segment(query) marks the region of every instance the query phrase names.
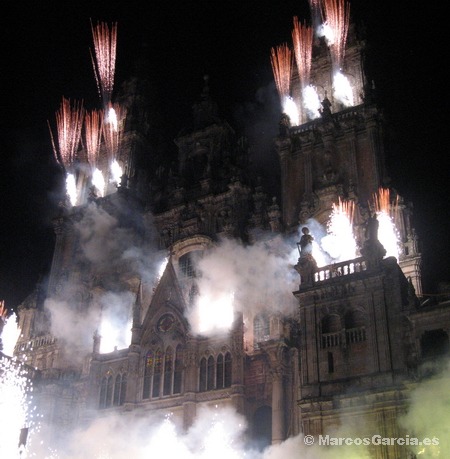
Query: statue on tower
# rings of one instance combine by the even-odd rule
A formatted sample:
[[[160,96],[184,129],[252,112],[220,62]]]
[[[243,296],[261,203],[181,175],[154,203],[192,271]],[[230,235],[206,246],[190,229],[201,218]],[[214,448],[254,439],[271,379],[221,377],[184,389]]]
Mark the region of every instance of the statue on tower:
[[[299,251],[299,257],[298,262],[295,266],[296,271],[300,274],[301,282],[300,286],[308,286],[313,284],[314,278],[314,274],[317,269],[317,264],[312,254],[314,237],[310,233],[309,228],[303,226],[302,231],[302,236],[299,242],[297,243]]]

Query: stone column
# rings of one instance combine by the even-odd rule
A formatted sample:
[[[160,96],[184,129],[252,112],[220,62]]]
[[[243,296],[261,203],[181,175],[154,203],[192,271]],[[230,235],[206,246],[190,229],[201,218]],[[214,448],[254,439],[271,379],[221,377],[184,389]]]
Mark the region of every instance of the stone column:
[[[285,439],[285,414],[284,410],[285,400],[283,384],[283,372],[281,368],[272,369],[272,440],[272,444],[281,444]]]

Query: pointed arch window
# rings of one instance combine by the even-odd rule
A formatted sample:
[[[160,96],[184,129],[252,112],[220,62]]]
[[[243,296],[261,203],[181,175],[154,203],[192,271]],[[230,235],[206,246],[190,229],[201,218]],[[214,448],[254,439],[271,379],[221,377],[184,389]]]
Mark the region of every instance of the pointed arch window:
[[[144,375],[143,388],[143,399],[147,399],[150,398],[152,378],[154,358],[154,350],[149,350],[146,356],[145,363]]]
[[[207,368],[207,390],[213,390],[215,387],[215,377],[214,379],[215,373],[215,362],[213,356],[208,357]]]
[[[200,362],[200,379],[199,390],[202,391],[206,391],[207,389],[207,362],[206,358],[203,357]]]
[[[173,372],[174,367],[173,366],[173,349],[169,346],[166,350],[164,360],[164,378],[163,391],[163,395],[171,395],[172,390]]]
[[[224,383],[224,387],[231,387],[232,381],[232,361],[231,354],[232,353],[228,352],[225,355],[225,362]]]
[[[160,390],[162,375],[162,354],[160,349],[158,349],[155,353],[154,364],[153,375],[152,394],[152,398],[156,398],[160,396]]]
[[[100,385],[99,408],[102,409],[108,408],[112,406],[118,406],[123,404],[125,400],[126,390],[126,374],[119,374],[114,378],[112,374],[110,374],[102,378]]]
[[[123,405],[123,404],[125,400],[126,390],[127,378],[126,373],[122,374],[118,374],[115,379],[114,388],[113,406],[118,406]]]
[[[155,351],[151,350],[146,354],[143,385],[143,399],[156,398],[163,396],[168,396],[181,393],[182,386],[183,364],[183,348],[180,344],[175,349],[171,346],[167,347],[164,353],[159,349]]]
[[[174,370],[174,374],[173,393],[176,394],[180,394],[181,392],[182,377],[183,361],[183,352],[182,348],[179,344],[176,349],[175,361]]]

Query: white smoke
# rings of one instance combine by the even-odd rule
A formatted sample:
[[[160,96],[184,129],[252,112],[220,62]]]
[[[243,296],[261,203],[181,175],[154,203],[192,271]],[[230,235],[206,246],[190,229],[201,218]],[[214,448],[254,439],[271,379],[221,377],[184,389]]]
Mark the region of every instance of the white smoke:
[[[127,209],[120,208],[120,202],[111,201],[115,205],[109,211],[94,202],[79,210],[79,218],[74,225],[73,239],[76,249],[72,262],[74,268],[65,279],[60,279],[58,292],[46,300],[45,306],[51,315],[51,333],[68,344],[92,350],[92,338],[95,333],[101,334],[101,352],[109,352],[117,348],[127,347],[130,342],[132,309],[139,293],[144,293],[144,301],[150,301],[146,292],[150,292],[159,278],[158,270],[165,254],[156,251],[150,243],[144,243],[142,233],[151,234],[154,228],[147,221],[145,229],[138,215]],[[127,226],[121,225],[121,220],[126,220]],[[86,272],[90,273],[89,277],[85,277]]]
[[[248,313],[256,313],[260,311],[268,311],[289,314],[295,310],[296,302],[291,292],[295,290],[298,285],[298,276],[289,260],[291,249],[284,241],[278,240],[279,246],[276,251],[269,246],[262,242],[247,246],[238,241],[226,239],[222,241],[219,245],[205,253],[204,257],[198,261],[197,268],[200,275],[198,282],[200,301],[188,312],[188,317],[194,332],[208,335],[217,333],[219,325],[223,324],[223,320],[207,322],[211,325],[205,329],[205,315],[207,314],[213,318],[223,317],[223,310],[231,304],[235,312]]]

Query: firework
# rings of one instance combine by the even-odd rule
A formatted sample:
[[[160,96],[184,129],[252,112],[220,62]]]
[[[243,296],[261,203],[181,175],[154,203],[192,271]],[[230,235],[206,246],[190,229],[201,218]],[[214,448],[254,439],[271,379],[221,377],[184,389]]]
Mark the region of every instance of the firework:
[[[95,53],[95,60],[91,51],[91,58],[93,66],[99,94],[103,99],[105,106],[111,101],[111,97],[114,85],[114,80],[116,57],[117,35],[117,23],[113,23],[110,28],[106,23],[100,22],[94,27],[91,21],[91,27],[93,38]]]
[[[386,256],[393,256],[398,259],[401,252],[400,247],[400,238],[396,223],[398,221],[399,215],[398,198],[392,203],[389,189],[380,188],[377,193],[373,195],[374,208],[376,213],[379,224],[378,234],[378,238],[386,250]]]
[[[297,17],[293,18],[294,27],[292,31],[292,37],[294,48],[294,53],[298,71],[302,88],[306,87],[309,83],[311,66],[312,52],[313,31],[312,28],[300,23]]]
[[[333,262],[337,262],[346,261],[355,258],[357,247],[353,231],[354,201],[343,201],[339,199],[338,204],[333,204],[332,211],[329,222],[327,226],[327,235],[321,241],[321,245],[324,251],[329,254]]]
[[[24,367],[14,359],[0,355],[0,421],[1,425],[0,434],[0,457],[5,458],[17,458],[22,457],[23,452],[25,458],[27,451],[27,439],[29,431],[29,427],[32,422],[30,406],[31,398],[31,383],[27,377],[27,373]]]
[[[348,31],[350,15],[350,8],[348,3],[344,0],[324,0],[324,6],[326,25],[329,30],[327,37],[327,41],[330,48],[333,63],[336,70],[340,69],[342,64],[345,52],[345,47]]]
[[[276,85],[280,98],[281,102],[287,97],[289,96],[292,68],[292,53],[287,43],[271,49],[271,62]]]
[[[93,170],[97,165],[100,150],[102,130],[103,124],[103,112],[95,110],[89,113],[86,113],[85,120],[85,139],[87,155],[88,162]]]
[[[119,150],[124,130],[127,112],[126,109],[122,108],[119,104],[110,104],[106,113],[103,125],[103,134],[106,146],[108,152],[109,162],[111,164],[118,159]]]
[[[72,168],[80,142],[84,113],[83,102],[75,102],[71,105],[70,99],[63,98],[60,108],[56,113],[56,128],[57,136],[56,141],[49,123],[48,123],[54,155],[58,163],[68,171]]]

